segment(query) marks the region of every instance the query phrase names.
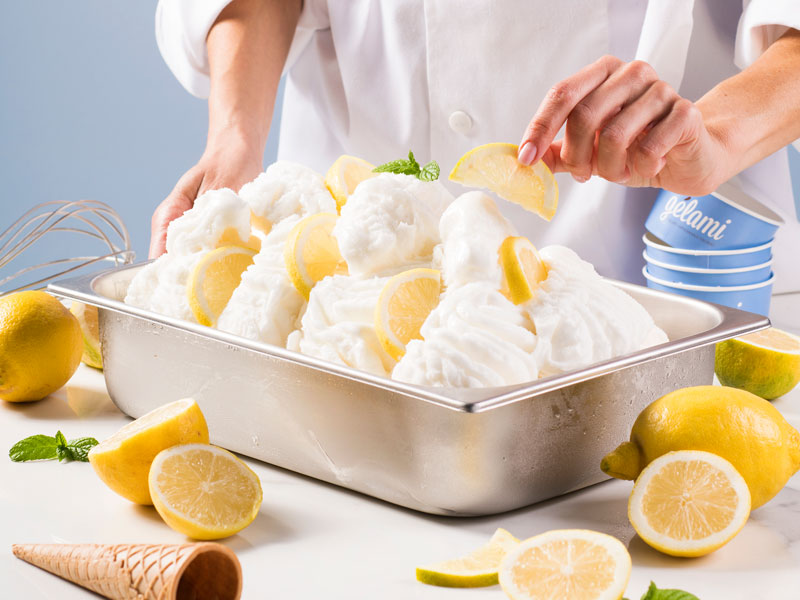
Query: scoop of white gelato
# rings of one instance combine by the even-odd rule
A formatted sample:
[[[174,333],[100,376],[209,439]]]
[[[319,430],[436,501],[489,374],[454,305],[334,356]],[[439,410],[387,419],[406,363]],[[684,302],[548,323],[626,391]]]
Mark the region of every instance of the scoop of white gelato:
[[[168,252],[143,268],[132,280],[125,299],[126,303],[169,316],[195,322],[195,318],[189,306],[186,286],[195,266],[205,253],[216,248],[222,243],[240,240],[245,241],[250,237],[250,210],[247,204],[233,192],[227,189],[208,191],[196,199],[193,207],[169,224],[166,246]]]
[[[524,311],[502,295],[494,285],[484,282],[474,282],[448,290],[443,294],[440,303],[427,318],[421,329],[423,340],[413,340],[407,344],[406,353],[393,370],[392,378],[400,381],[431,386],[454,387],[482,387],[499,386],[535,380],[538,374],[535,360],[532,354],[536,344],[536,337],[532,332],[532,325]]]
[[[479,191],[472,191],[459,196],[443,213],[439,225],[439,230],[442,243],[436,250],[437,264],[441,269],[445,286],[449,289],[477,281],[489,282],[499,289],[502,279],[502,271],[498,258],[498,248],[507,237],[517,235],[516,231],[509,221],[502,215],[491,197]]]
[[[263,240],[260,252],[254,257],[254,262],[243,274],[240,282],[218,320],[217,328],[237,335],[275,345],[284,346],[305,301],[290,280],[286,268],[283,254],[285,242],[294,225],[300,220],[300,216],[291,216],[278,223]]]
[[[442,214],[454,198],[439,181],[423,182],[412,176],[384,173],[359,184],[341,211],[341,215],[333,231],[341,253],[347,263],[351,275],[363,277],[386,273],[409,265],[430,262],[434,246],[439,243],[439,222]]]
[[[374,314],[376,302],[388,278],[377,278],[359,279],[348,276],[336,275],[324,279],[315,285],[311,292],[307,308],[301,320],[302,329],[299,338],[292,339],[292,345],[306,354],[387,377],[395,362],[385,351],[379,341],[374,328]]]
[[[264,218],[273,226],[291,215],[304,215],[322,212],[336,212],[336,202],[326,187],[323,178],[313,170],[302,165],[286,161],[278,161],[270,166],[253,181],[244,185],[239,192],[240,196],[249,204],[252,211],[257,217]]]
[[[535,298],[523,306],[535,325],[537,340],[534,356],[541,377],[580,368],[667,341],[667,335],[656,326],[651,316],[641,305],[623,291],[598,275],[591,264],[579,258],[575,252],[563,246],[549,246],[539,250],[548,270],[548,277],[541,285]]]

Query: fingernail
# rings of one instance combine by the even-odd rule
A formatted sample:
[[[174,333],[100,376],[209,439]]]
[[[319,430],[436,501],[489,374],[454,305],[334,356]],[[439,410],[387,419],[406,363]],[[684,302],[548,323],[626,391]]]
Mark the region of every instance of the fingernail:
[[[533,161],[536,155],[537,149],[535,145],[532,142],[528,141],[523,144],[518,153],[518,162],[525,165],[530,165]]]
[[[573,179],[577,182],[580,183],[585,183],[588,179],[588,178],[578,175],[572,174]]]

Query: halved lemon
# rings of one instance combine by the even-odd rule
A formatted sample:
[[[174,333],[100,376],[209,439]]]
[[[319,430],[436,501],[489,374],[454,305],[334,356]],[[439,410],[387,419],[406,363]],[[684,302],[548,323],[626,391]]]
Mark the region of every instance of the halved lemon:
[[[374,166],[363,159],[347,155],[341,155],[333,164],[326,173],[324,181],[328,189],[336,201],[338,211],[342,208],[359,183],[378,174],[373,172]]]
[[[253,262],[256,252],[251,248],[240,246],[225,246],[206,253],[196,264],[187,284],[187,292],[189,305],[197,321],[203,325],[214,326],[236,288],[241,281],[242,274]]]
[[[720,382],[724,385],[746,390],[768,400],[772,400],[789,392],[800,382],[800,338],[790,333],[773,327],[730,340],[724,341],[716,345],[715,370]]]
[[[77,319],[80,325],[83,339],[83,353],[81,359],[88,366],[99,369],[103,369],[101,348],[99,334],[98,307],[74,301],[70,305],[70,311]]]
[[[675,556],[702,556],[717,549],[732,539],[741,529],[749,517],[751,506],[750,492],[744,479],[730,462],[719,456],[708,452],[691,450],[667,453],[650,463],[638,477],[629,500],[628,514],[631,524],[644,541],[661,552]]]
[[[248,526],[257,516],[263,497],[260,479],[245,463],[226,450],[206,444],[188,444],[167,449],[158,454],[152,464],[149,475],[149,487],[155,508],[167,524],[175,530],[195,539],[218,539],[232,535]]]
[[[441,275],[438,270],[426,268],[417,268],[402,272],[389,279],[380,294],[375,311],[375,327],[380,343],[389,355],[398,360],[404,355],[406,345],[411,339],[421,339],[420,329],[432,310],[438,305],[441,291]]]
[[[624,592],[631,574],[631,558],[626,548],[618,539],[602,533],[588,530],[553,530],[525,540],[507,554],[499,569],[499,581],[502,588],[512,600],[543,600],[562,599],[601,600],[619,600]]]
[[[519,544],[519,540],[503,528],[499,528],[487,544],[466,556],[438,563],[425,567],[416,568],[416,577],[418,581],[431,585],[450,587],[481,587],[494,585],[498,584],[498,569],[505,555]]]
[[[340,253],[336,238],[331,234],[339,215],[331,213],[318,213],[306,217],[299,221],[290,232],[284,247],[284,260],[289,277],[297,291],[307,300],[314,285],[328,275],[347,273],[347,266]]]
[[[534,245],[525,237],[512,237],[505,238],[499,249],[499,259],[503,272],[503,281],[501,291],[515,304],[519,305],[533,298],[540,283],[547,278],[547,269]]]
[[[517,146],[509,143],[490,143],[472,149],[459,159],[449,176],[450,180],[466,186],[485,188],[495,193],[502,198],[517,204],[550,222],[555,213],[558,203],[558,186],[549,168],[541,160],[531,166],[523,165],[517,161]]]
[[[176,401],[157,408],[123,427],[116,433],[91,449],[88,458],[98,476],[113,491],[133,502],[140,504],[152,504],[148,483],[148,476],[152,462],[158,453],[165,449],[179,444],[208,443],[209,435],[205,419],[195,399],[188,398]]]

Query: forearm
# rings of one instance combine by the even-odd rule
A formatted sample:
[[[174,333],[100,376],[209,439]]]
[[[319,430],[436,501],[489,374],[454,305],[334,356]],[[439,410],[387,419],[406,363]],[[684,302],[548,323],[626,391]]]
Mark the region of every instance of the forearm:
[[[752,65],[740,73],[720,83],[700,99],[696,104],[710,133],[722,143],[731,159],[727,167],[730,177],[800,137],[800,31],[790,30],[778,40]]]
[[[210,70],[209,121],[207,152],[234,140],[257,152],[262,152],[268,134],[281,74],[295,30],[302,4],[302,0],[234,0],[222,12],[208,34],[207,43]]]

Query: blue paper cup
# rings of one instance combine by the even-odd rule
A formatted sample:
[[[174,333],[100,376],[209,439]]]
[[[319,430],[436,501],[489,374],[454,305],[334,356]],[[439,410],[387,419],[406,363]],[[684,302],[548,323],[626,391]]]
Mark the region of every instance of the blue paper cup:
[[[647,272],[655,278],[674,283],[705,286],[739,286],[764,282],[770,277],[772,260],[755,266],[727,269],[708,269],[672,266],[653,259],[644,251],[643,256],[647,264]]]
[[[654,277],[648,273],[648,267],[644,266],[643,273],[649,288],[681,295],[746,311],[764,315],[768,315],[774,278],[774,274],[764,282],[742,286],[722,286],[714,287],[672,283]]]
[[[725,250],[747,248],[764,244],[773,238],[777,229],[784,221],[779,215],[729,183],[725,183],[711,194],[699,197],[685,196],[662,190],[657,199],[645,224],[647,230],[671,246],[691,250]]]
[[[707,250],[703,251],[674,248],[663,243],[650,233],[646,233],[643,238],[648,256],[652,259],[674,267],[706,268],[711,269],[727,269],[754,266],[771,260],[773,240],[756,247],[733,250]]]

